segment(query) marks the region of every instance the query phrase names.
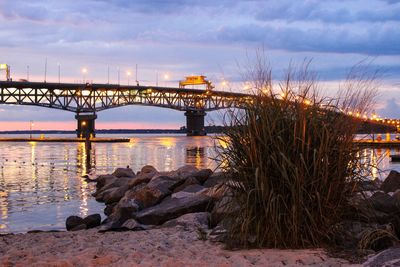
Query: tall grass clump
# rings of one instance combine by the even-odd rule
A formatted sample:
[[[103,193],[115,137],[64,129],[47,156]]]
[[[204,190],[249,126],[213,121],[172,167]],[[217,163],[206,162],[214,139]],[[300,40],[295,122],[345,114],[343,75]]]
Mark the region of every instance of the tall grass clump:
[[[298,68],[290,67],[282,81],[274,83],[271,68],[264,58],[258,56],[254,66],[247,69],[245,79],[253,90],[252,96],[243,101],[243,109],[231,109],[225,115],[224,120],[228,130],[224,136],[216,137],[225,145],[218,148],[218,154],[222,167],[232,178],[226,183],[232,196],[231,209],[227,218],[228,232],[227,245],[233,247],[250,247],[299,248],[323,246],[330,243],[330,228],[342,219],[347,209],[349,200],[354,194],[354,185],[366,176],[365,164],[360,164],[360,154],[353,144],[353,139],[359,122],[343,114],[349,111],[362,114],[369,108],[374,98],[375,84],[372,76],[356,75],[360,68],[356,67],[350,73],[347,80],[334,97],[322,97],[315,76],[309,69],[309,62],[305,62]]]

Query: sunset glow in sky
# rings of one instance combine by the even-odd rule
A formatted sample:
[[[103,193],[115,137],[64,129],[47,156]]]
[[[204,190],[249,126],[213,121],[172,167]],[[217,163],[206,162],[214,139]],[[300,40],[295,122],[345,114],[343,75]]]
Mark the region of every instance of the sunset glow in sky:
[[[319,79],[328,84],[327,91],[336,86],[353,65],[364,59],[372,60],[372,67],[383,72],[376,112],[382,116],[400,117],[400,12],[400,0],[306,0],[302,1],[280,0],[253,0],[247,1],[225,0],[172,0],[168,1],[152,0],[84,0],[80,1],[30,0],[0,0],[0,63],[10,64],[13,80],[26,79],[29,65],[29,80],[43,82],[46,57],[48,66],[47,81],[57,82],[59,64],[62,82],[82,82],[83,78],[98,83],[107,83],[107,69],[110,68],[110,83],[117,83],[118,69],[120,70],[120,83],[126,84],[135,80],[135,65],[138,64],[138,80],[145,85],[156,85],[157,76],[159,85],[176,87],[180,79],[189,74],[204,74],[216,85],[216,89],[243,91],[241,75],[238,66],[246,62],[246,54],[252,54],[256,48],[264,47],[277,79],[291,62],[299,63],[306,58],[312,58],[312,69],[319,73]],[[186,123],[183,112],[151,107],[131,106],[99,112],[95,128],[178,128]],[[35,107],[0,105],[0,130],[26,130],[31,119],[39,129],[75,129],[74,113]],[[229,86],[223,85],[223,81],[228,81]],[[84,67],[88,72],[82,73]]]

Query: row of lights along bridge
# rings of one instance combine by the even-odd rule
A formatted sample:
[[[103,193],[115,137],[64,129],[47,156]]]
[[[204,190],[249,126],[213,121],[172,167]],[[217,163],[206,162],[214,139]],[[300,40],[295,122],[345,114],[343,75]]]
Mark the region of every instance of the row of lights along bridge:
[[[0,64],[0,71],[5,71],[6,79],[8,81],[12,81],[11,74],[11,70],[10,65],[6,64]],[[82,67],[81,70],[82,77],[82,81],[74,81],[77,82],[88,83],[92,83],[92,80],[87,80],[87,76],[89,73],[89,69],[86,67]],[[127,70],[125,73],[127,80],[127,85],[130,85],[132,74],[132,70]],[[26,71],[27,71],[26,75],[26,79],[20,79],[17,81],[29,81],[30,75],[30,68],[28,64]],[[139,86],[138,73],[138,66],[136,63],[135,72],[135,84]],[[118,66],[117,71],[117,84],[121,84],[121,70]],[[57,64],[58,70],[58,83],[61,83],[61,64],[59,63]],[[162,76],[164,82],[170,81],[170,74],[164,73]],[[47,82],[47,60],[46,60],[44,76],[44,82]],[[107,67],[107,83],[110,84],[110,67]],[[159,84],[159,74],[157,70],[155,74],[156,86],[160,85]],[[221,83],[222,88],[226,88],[228,86],[228,82],[224,79]],[[247,88],[245,85],[244,89],[246,90]]]

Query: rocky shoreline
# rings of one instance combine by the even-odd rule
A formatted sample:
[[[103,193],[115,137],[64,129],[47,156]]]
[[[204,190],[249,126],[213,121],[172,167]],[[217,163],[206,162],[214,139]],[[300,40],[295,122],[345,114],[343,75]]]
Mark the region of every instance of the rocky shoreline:
[[[94,178],[87,176],[83,177],[88,181],[96,183],[96,190],[93,194],[97,201],[104,202],[106,219],[102,221],[100,214],[93,214],[86,217],[71,216],[66,219],[66,232],[41,233],[36,232],[24,234],[0,236],[0,263],[4,266],[26,263],[30,265],[44,263],[38,253],[59,263],[47,266],[79,266],[81,261],[87,263],[80,266],[97,265],[102,262],[106,265],[124,266],[134,264],[174,266],[173,258],[180,257],[182,266],[193,265],[191,258],[198,260],[198,264],[206,265],[245,266],[249,265],[298,266],[337,266],[350,265],[346,260],[328,257],[324,251],[316,249],[310,250],[273,250],[267,249],[231,251],[224,250],[219,242],[224,240],[226,231],[221,220],[226,216],[226,203],[229,199],[229,190],[224,183],[228,178],[224,173],[203,169],[199,170],[192,166],[184,166],[174,171],[160,172],[151,166],[145,166],[136,174],[129,168],[118,168],[112,174],[100,175]],[[351,201],[355,212],[336,227],[341,234],[337,241],[347,250],[357,248],[370,256],[364,266],[380,266],[400,263],[399,249],[400,223],[400,173],[392,171],[383,182],[373,181],[361,182],[354,187],[360,193]],[[137,252],[151,243],[150,256]],[[71,239],[76,239],[74,246],[61,248],[63,243],[70,244]],[[108,255],[107,250],[115,251],[122,246],[126,246],[120,252]],[[84,261],[79,258],[83,255],[94,257]],[[158,255],[160,251],[170,251],[167,257],[162,253]],[[170,249],[165,244],[170,243]],[[67,256],[61,256],[65,251]]]
[[[224,173],[218,172],[214,173],[209,169],[199,170],[191,165],[184,166],[174,171],[166,172],[159,172],[152,166],[143,166],[140,172],[135,174],[130,168],[118,168],[112,174],[102,175],[92,179],[88,176],[84,176],[88,181],[95,182],[97,190],[93,194],[97,201],[104,202],[106,206],[104,212],[107,217],[102,223],[100,214],[94,214],[84,218],[70,216],[66,221],[66,228],[69,232],[97,227],[100,232],[132,230],[146,230],[163,227],[171,227],[184,224],[190,224],[197,227],[200,232],[205,232],[219,223],[223,210],[218,203],[225,197],[226,190],[222,182],[226,180]],[[214,231],[209,237],[216,233],[221,231]]]

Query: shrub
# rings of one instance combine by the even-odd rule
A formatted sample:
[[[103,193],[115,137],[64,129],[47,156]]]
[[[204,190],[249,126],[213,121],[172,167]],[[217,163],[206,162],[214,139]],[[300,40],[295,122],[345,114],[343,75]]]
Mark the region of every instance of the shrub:
[[[347,209],[348,201],[354,194],[353,188],[355,183],[365,178],[368,170],[356,148],[353,144],[353,138],[359,123],[345,115],[342,111],[350,111],[362,113],[371,105],[374,97],[374,80],[353,74],[360,68],[354,68],[335,99],[320,96],[315,76],[309,69],[309,62],[304,62],[298,69],[290,67],[285,76],[284,81],[274,85],[271,69],[262,56],[258,56],[255,65],[247,70],[246,80],[250,81],[253,91],[253,99],[245,101],[243,110],[228,110],[225,116],[225,125],[230,126],[225,135],[216,138],[225,145],[217,148],[220,165],[232,178],[227,184],[233,196],[232,211],[225,221],[229,227],[227,245],[233,247],[248,247],[299,248],[320,246],[329,243],[329,231],[331,226],[340,221]]]

